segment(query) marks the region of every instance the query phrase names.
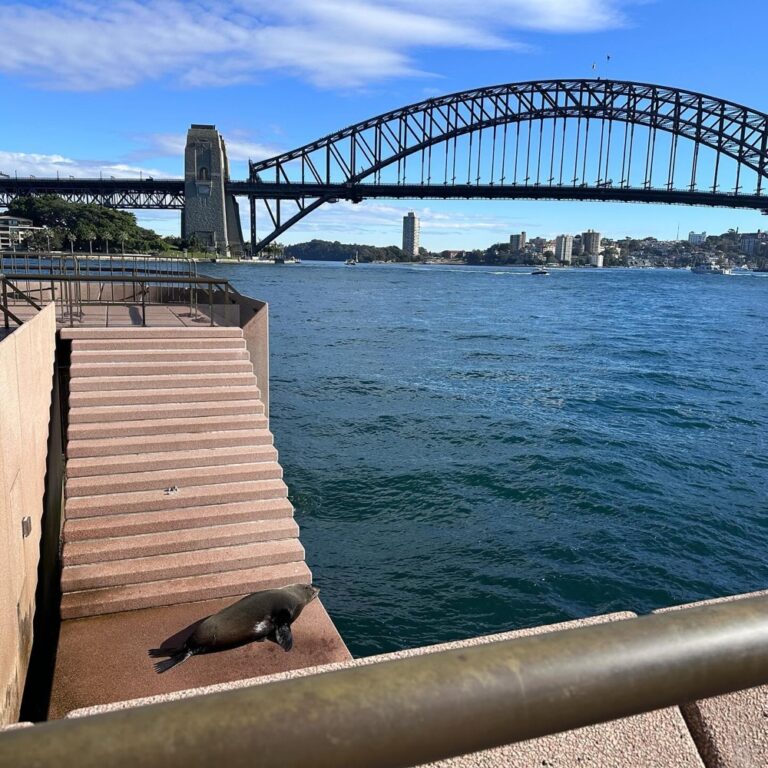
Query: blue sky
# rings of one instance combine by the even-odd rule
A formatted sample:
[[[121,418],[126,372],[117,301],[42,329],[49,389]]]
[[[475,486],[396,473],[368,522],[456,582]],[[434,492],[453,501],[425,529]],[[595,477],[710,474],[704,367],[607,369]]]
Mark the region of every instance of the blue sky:
[[[390,109],[444,93],[491,84],[536,79],[600,76],[688,88],[768,111],[768,65],[758,32],[768,19],[765,0],[489,0],[472,3],[461,0],[274,0],[113,0],[107,3],[90,0],[4,0],[0,40],[0,84],[3,94],[0,172],[37,175],[181,175],[184,135],[191,122],[215,123],[227,140],[234,178],[245,178],[247,157],[263,158]],[[690,231],[756,230],[768,224],[760,213],[688,207],[566,202],[476,201],[367,201],[355,207],[344,203],[318,210],[281,239],[291,243],[314,237],[381,244],[400,243],[401,216],[411,208],[422,218],[422,245],[431,249],[484,247],[524,228],[531,235],[547,236],[593,228],[613,237],[651,235],[667,239]],[[171,212],[143,212],[139,220],[165,234],[178,234],[178,215]]]

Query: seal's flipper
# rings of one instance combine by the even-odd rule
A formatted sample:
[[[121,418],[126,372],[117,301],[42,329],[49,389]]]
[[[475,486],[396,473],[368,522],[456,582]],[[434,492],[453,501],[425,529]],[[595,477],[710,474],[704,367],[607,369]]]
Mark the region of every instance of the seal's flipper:
[[[289,623],[281,623],[275,629],[275,642],[287,652],[291,650],[293,643],[292,633]]]
[[[162,661],[156,662],[154,665],[155,671],[159,674],[164,672],[183,662],[195,653],[191,650],[185,649],[180,649],[170,657]]]
[[[172,656],[184,650],[183,648],[154,648],[148,650],[148,655],[153,658],[163,658]]]

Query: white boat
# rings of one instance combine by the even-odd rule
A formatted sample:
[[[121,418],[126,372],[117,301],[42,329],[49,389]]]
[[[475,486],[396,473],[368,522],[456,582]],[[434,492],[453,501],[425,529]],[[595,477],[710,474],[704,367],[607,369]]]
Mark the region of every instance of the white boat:
[[[544,276],[549,275],[549,273],[547,269],[543,267],[539,267],[529,274],[534,275],[540,275]]]
[[[691,268],[692,273],[700,274],[721,275],[726,275],[731,274],[730,268],[719,266],[710,262],[706,262],[701,264],[696,265]]]
[[[358,253],[356,250],[355,257],[353,258],[347,259],[344,263],[348,266],[354,266],[358,264]]]

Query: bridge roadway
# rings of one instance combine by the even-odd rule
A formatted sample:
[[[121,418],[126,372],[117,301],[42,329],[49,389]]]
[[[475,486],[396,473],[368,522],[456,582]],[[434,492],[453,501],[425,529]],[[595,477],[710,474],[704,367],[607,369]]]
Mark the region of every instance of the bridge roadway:
[[[764,195],[744,194],[697,189],[687,190],[654,187],[640,188],[605,184],[601,186],[579,185],[511,184],[411,184],[335,183],[325,184],[294,182],[230,181],[225,184],[227,192],[236,196],[267,200],[321,199],[325,201],[346,200],[357,202],[372,198],[407,199],[501,199],[613,201],[697,205],[761,210],[768,214],[768,197]],[[120,209],[184,209],[184,180],[175,178],[159,179],[90,179],[0,178],[0,206],[7,206],[16,196],[52,194],[60,195],[72,202],[94,203]]]

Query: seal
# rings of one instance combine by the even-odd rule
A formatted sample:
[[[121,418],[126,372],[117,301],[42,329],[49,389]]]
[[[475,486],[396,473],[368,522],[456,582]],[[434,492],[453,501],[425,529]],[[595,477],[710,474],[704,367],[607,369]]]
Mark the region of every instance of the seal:
[[[291,625],[298,617],[306,605],[318,595],[319,589],[313,585],[296,584],[282,588],[259,591],[247,596],[203,620],[181,647],[157,648],[148,650],[149,657],[169,657],[154,664],[156,672],[163,673],[194,655],[214,652],[238,647],[251,642],[262,642],[267,639],[277,643],[287,652],[291,650],[293,643]]]

